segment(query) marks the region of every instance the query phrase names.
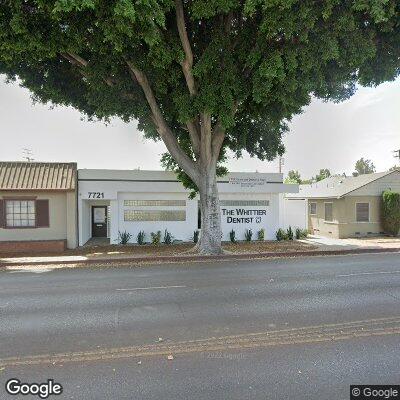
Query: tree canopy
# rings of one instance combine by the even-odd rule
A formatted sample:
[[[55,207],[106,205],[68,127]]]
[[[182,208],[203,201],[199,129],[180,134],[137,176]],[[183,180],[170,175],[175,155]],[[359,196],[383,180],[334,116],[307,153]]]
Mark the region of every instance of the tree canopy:
[[[285,178],[285,183],[294,184],[301,184],[302,182],[301,176],[298,170],[290,170],[286,179]]]
[[[331,173],[329,169],[325,168],[324,169],[320,169],[319,173],[316,175],[315,180],[317,182],[321,180],[325,179],[331,176]]]
[[[374,165],[372,161],[367,159],[361,158],[356,162],[355,167],[355,171],[353,172],[353,176],[356,176],[366,174],[374,173],[376,170]]]
[[[24,86],[31,90],[35,100],[76,107],[90,118],[108,119],[115,116],[127,121],[135,118],[146,136],[158,140],[160,136],[153,122],[154,118],[129,64],[145,72],[164,119],[191,158],[195,158],[193,146],[188,137],[186,124],[206,109],[212,115],[213,123],[219,122],[227,129],[224,144],[239,156],[245,150],[261,159],[271,159],[284,150],[281,141],[282,134],[287,130],[287,121],[309,103],[312,95],[325,99],[344,100],[354,93],[357,82],[363,85],[375,85],[398,76],[400,47],[399,6],[398,0],[207,0],[184,1],[182,9],[187,42],[180,39],[176,15],[176,2],[168,0],[6,0],[0,3],[0,71],[12,79],[18,76]],[[192,53],[188,58],[188,45]]]

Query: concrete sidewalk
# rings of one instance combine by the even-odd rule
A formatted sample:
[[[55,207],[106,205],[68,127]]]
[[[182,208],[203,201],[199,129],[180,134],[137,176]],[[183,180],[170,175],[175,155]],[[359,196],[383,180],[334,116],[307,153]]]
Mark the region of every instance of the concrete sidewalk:
[[[400,237],[386,237],[354,238],[342,239],[330,238],[319,236],[313,235],[309,235],[307,239],[301,240],[302,243],[316,245],[319,250],[338,250],[371,249],[387,249],[400,248]]]
[[[349,248],[340,248],[323,246],[317,249],[311,250],[279,252],[239,253],[234,253],[219,255],[202,255],[192,254],[149,256],[126,254],[117,254],[105,256],[92,257],[84,256],[60,256],[38,257],[0,258],[0,267],[41,266],[72,266],[114,265],[122,265],[131,264],[135,265],[149,263],[162,263],[191,262],[237,260],[246,260],[276,258],[307,257],[316,256],[328,256],[354,254],[377,253],[391,253],[400,252],[400,245],[397,247],[383,247],[361,246]]]

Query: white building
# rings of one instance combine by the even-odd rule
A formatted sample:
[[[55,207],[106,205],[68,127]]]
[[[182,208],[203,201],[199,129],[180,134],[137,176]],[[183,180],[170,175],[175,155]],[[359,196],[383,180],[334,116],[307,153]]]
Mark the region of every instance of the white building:
[[[108,237],[111,243],[118,243],[119,232],[129,232],[132,236],[131,242],[136,242],[138,233],[144,231],[148,242],[151,233],[159,230],[163,233],[166,228],[176,240],[189,241],[193,237],[194,231],[200,229],[198,198],[191,200],[187,197],[189,193],[177,179],[174,173],[165,171],[117,170],[97,170],[80,169],[78,173],[78,201],[79,245],[84,245],[91,237]],[[229,232],[234,229],[237,240],[243,240],[246,229],[252,229],[254,240],[259,230],[265,229],[265,239],[275,239],[276,230],[284,225],[283,193],[298,192],[298,185],[283,184],[283,175],[278,173],[231,173],[217,181],[220,198],[223,240],[229,240]]]

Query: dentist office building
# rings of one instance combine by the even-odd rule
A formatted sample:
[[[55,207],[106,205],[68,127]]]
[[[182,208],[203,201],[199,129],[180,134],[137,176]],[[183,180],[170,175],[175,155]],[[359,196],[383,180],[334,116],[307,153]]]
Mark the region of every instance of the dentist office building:
[[[74,163],[2,162],[0,166],[0,252],[13,252],[58,251],[62,248],[74,248],[92,242],[118,244],[120,231],[132,234],[129,242],[136,243],[139,231],[145,232],[145,241],[150,241],[152,232],[168,230],[176,241],[193,241],[194,232],[200,228],[199,198],[189,199],[189,190],[186,190],[173,172],[164,171],[86,169],[78,169]],[[307,222],[305,212],[307,208],[304,200],[288,200],[284,194],[298,192],[298,185],[283,184],[283,175],[279,173],[257,173],[231,173],[218,179],[223,240],[229,240],[229,232],[234,229],[237,240],[244,240],[246,230],[251,229],[256,240],[258,231],[265,229],[265,240],[274,240],[277,229],[289,226],[304,228]]]

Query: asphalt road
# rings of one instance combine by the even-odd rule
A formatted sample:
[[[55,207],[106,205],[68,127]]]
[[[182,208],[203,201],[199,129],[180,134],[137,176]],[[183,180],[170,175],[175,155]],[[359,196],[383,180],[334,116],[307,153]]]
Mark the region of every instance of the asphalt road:
[[[17,377],[25,382],[43,382],[52,377],[63,385],[64,391],[61,396],[49,398],[87,399],[349,399],[349,385],[354,383],[379,384],[400,383],[400,254],[361,255],[231,262],[86,269],[63,269],[40,273],[7,270],[0,272],[0,399],[27,398],[7,395],[3,387],[8,378]],[[174,360],[166,359],[169,354],[173,354]]]

